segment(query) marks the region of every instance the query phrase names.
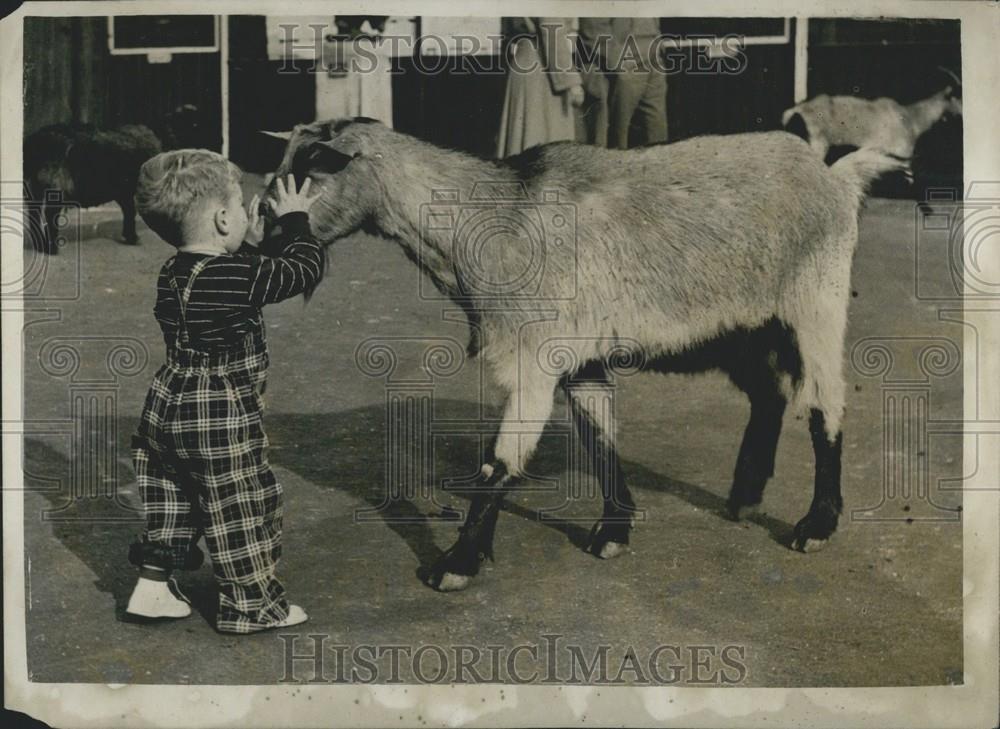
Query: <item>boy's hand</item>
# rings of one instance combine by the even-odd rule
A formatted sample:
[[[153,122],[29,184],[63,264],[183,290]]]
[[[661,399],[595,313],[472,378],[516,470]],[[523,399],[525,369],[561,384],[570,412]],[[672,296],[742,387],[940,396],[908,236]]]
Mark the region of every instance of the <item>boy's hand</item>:
[[[288,174],[287,179],[287,188],[281,178],[276,178],[276,198],[270,199],[269,202],[276,217],[280,217],[291,212],[307,212],[314,202],[322,196],[322,190],[313,196],[307,196],[311,183],[311,178],[307,178],[302,185],[301,190],[296,191],[296,184],[293,174]]]
[[[259,194],[255,194],[251,200],[248,210],[248,228],[245,237],[245,242],[252,246],[256,247],[263,240],[264,234],[265,220],[260,214],[259,206],[260,198]]]

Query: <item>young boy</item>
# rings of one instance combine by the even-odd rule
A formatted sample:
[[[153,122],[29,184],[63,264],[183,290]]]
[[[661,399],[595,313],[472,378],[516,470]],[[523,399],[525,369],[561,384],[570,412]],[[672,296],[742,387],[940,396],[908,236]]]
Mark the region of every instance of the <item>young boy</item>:
[[[126,610],[127,619],[139,621],[183,618],[191,613],[190,605],[169,576],[173,569],[196,569],[203,560],[195,541],[204,533],[220,591],[215,629],[228,633],[250,633],[302,623],[308,618],[300,606],[290,605],[274,573],[281,551],[282,492],[263,452],[269,442],[262,428],[262,397],[268,362],[261,308],[312,289],[320,280],[324,265],[323,251],[310,235],[308,209],[319,196],[308,197],[310,179],[297,192],[293,176],[277,183],[277,200],[268,200],[283,234],[264,242],[264,251],[274,257],[256,255],[264,229],[256,195],[247,210],[243,208],[239,169],[219,154],[204,150],[178,150],[157,155],[142,165],[136,195],[137,209],[150,228],[178,250],[161,268],[154,313],[166,341],[167,361],[154,376],[132,445],[135,469],[147,523],[142,539],[131,546],[128,559],[141,570]]]

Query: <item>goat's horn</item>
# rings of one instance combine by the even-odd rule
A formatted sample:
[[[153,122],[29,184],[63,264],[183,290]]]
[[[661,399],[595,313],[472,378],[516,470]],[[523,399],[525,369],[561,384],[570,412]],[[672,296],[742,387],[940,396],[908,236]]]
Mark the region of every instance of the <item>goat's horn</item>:
[[[960,78],[951,70],[943,66],[937,66],[938,70],[939,70],[949,76],[955,83],[958,87],[962,87],[962,82]]]
[[[259,130],[265,135],[280,139],[287,141],[291,138],[292,132],[290,131],[282,131],[280,132],[264,130]]]

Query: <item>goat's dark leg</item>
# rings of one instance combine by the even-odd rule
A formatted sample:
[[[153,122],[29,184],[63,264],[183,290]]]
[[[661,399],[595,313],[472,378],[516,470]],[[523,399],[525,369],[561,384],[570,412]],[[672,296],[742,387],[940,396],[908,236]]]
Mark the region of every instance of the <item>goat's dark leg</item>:
[[[43,215],[44,221],[44,229],[42,239],[42,243],[44,252],[51,255],[55,255],[59,253],[58,233],[59,230],[58,219],[63,211],[63,206],[59,204],[46,203],[44,209]]]
[[[48,252],[46,222],[37,196],[32,192],[31,197],[25,200],[25,214],[26,218],[24,232],[26,242],[30,241],[32,248],[39,252]]]
[[[123,216],[123,231],[122,233],[124,242],[129,245],[137,245],[138,239],[136,228],[136,211],[133,197],[129,194],[127,195],[122,195],[117,201],[121,208]]]
[[[543,429],[551,414],[556,379],[547,375],[523,373],[519,388],[507,401],[503,418],[490,462],[482,466],[483,483],[471,501],[468,514],[455,544],[444,553],[431,568],[427,581],[430,586],[441,591],[454,591],[464,589],[478,572],[481,562],[493,556],[493,538],[500,509],[506,493],[514,485],[536,447]]]
[[[803,362],[801,397],[807,398],[810,409],[809,426],[815,457],[814,496],[808,512],[795,526],[791,548],[806,552],[821,549],[836,530],[843,505],[841,489],[842,425],[846,399],[846,384],[843,377],[842,362],[847,320],[847,297],[849,289],[850,259],[842,259],[837,268],[831,268],[814,295],[817,302],[826,304],[820,309],[816,309],[795,328],[799,352]]]
[[[445,592],[464,589],[472,578],[478,574],[480,564],[487,558],[493,560],[493,540],[500,509],[506,492],[516,483],[516,479],[509,474],[503,464],[493,459],[491,463],[483,465],[481,490],[472,498],[466,519],[459,531],[459,538],[437,561],[432,567],[427,581],[430,586]]]
[[[798,522],[794,531],[793,548],[804,552],[815,551],[825,545],[826,541],[836,530],[843,503],[841,492],[841,473],[842,433],[838,430],[835,434],[827,433],[826,418],[820,409],[812,409],[810,419],[810,429],[816,461],[813,501],[806,516]]]
[[[629,533],[634,525],[635,504],[625,482],[614,440],[613,387],[608,378],[606,369],[601,363],[591,362],[566,381],[565,388],[579,436],[589,456],[593,472],[601,487],[604,504],[602,519],[595,525],[588,550],[605,560],[625,553],[629,540]]]
[[[762,377],[755,386],[747,389],[751,405],[751,415],[745,430],[734,473],[733,482],[727,504],[727,509],[731,517],[736,520],[751,514],[761,502],[767,481],[774,475],[775,457],[782,426],[783,415],[786,407],[786,400],[779,391],[771,374],[769,380]]]

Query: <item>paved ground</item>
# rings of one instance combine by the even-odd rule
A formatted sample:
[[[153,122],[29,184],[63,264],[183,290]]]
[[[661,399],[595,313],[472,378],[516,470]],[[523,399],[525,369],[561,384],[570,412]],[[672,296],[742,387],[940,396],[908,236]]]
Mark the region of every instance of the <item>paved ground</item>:
[[[424,497],[401,503],[369,523],[354,523],[355,510],[380,504],[386,491],[386,384],[359,371],[354,350],[368,336],[436,335],[465,341],[464,327],[443,320],[440,304],[418,298],[418,273],[394,245],[359,234],[334,248],[330,275],[308,306],[295,299],[266,312],[273,357],[266,424],[272,443],[271,459],[287,496],[285,551],[281,572],[292,597],[311,613],[295,650],[309,652],[311,635],[326,635],[324,678],[338,677],[335,645],[344,645],[355,669],[367,654],[356,646],[443,646],[453,675],[456,646],[507,646],[499,678],[509,680],[509,648],[522,644],[546,647],[544,635],[559,635],[557,676],[569,676],[571,644],[587,658],[607,643],[610,678],[641,682],[635,670],[620,670],[632,645],[644,676],[657,645],[673,646],[656,662],[663,680],[739,680],[745,685],[835,686],[937,684],[961,682],[962,540],[960,521],[904,521],[908,514],[950,516],[919,501],[910,513],[893,500],[878,514],[892,521],[863,521],[845,516],[842,530],[823,552],[803,556],[786,548],[792,526],[809,506],[813,462],[806,423],[789,416],[766,500],[767,516],[752,524],[735,525],[720,515],[748,408],[744,398],[720,376],[636,376],[623,382],[618,399],[624,469],[646,518],[634,532],[632,554],[604,563],[580,550],[600,506],[596,498],[571,501],[556,521],[538,522],[539,513],[564,501],[544,480],[514,497],[499,523],[496,560],[463,594],[437,594],[422,585],[416,574],[455,538],[454,524],[437,520],[441,508]],[[82,297],[53,315],[27,314],[25,373],[29,431],[24,445],[30,490],[25,494],[29,672],[36,681],[196,683],[270,683],[283,678],[285,641],[272,633],[240,638],[217,635],[206,618],[213,596],[209,566],[183,578],[200,611],[182,622],[146,628],[118,622],[135,574],[124,558],[139,522],[106,497],[72,499],[72,483],[116,493],[125,505],[138,504],[126,446],[150,378],[163,353],[152,312],[154,276],[170,250],[146,230],[140,247],[125,247],[105,237],[82,242]],[[869,337],[945,337],[961,344],[962,326],[939,321],[936,309],[913,299],[913,210],[906,202],[873,200],[863,216],[848,345]],[[883,499],[883,383],[850,368],[844,451],[844,491],[848,510],[873,507]],[[476,418],[479,406],[478,370],[468,366],[434,386],[435,418]],[[437,437],[431,466],[434,480],[467,474],[479,466],[475,436]],[[114,337],[131,337],[149,350],[149,364],[107,389],[88,381],[106,377]],[[936,479],[963,475],[959,437],[940,436],[910,464]],[[961,370],[932,380],[931,417],[958,419],[961,411]],[[531,469],[542,477],[565,479],[565,441],[553,426]],[[54,337],[70,337],[83,355],[75,384],[52,349]],[[68,285],[76,275],[73,243],[49,265],[50,282]],[[913,343],[904,341],[896,351],[896,379],[915,376]],[[417,349],[402,347],[399,374],[421,374]],[[515,656],[514,669],[523,677],[540,667],[527,648]],[[420,671],[434,679],[441,654],[425,648]],[[438,503],[462,508],[464,499],[436,488]],[[940,506],[958,508],[958,493],[934,493]],[[412,681],[414,669],[404,653],[399,677]],[[70,425],[74,406],[87,412],[76,432]],[[297,663],[298,678],[312,678],[312,663]],[[491,663],[485,656],[475,667],[489,680]],[[73,447],[84,439],[108,449]],[[384,657],[379,681],[392,679]],[[486,414],[497,413],[487,393]]]

